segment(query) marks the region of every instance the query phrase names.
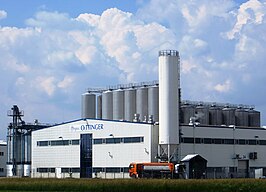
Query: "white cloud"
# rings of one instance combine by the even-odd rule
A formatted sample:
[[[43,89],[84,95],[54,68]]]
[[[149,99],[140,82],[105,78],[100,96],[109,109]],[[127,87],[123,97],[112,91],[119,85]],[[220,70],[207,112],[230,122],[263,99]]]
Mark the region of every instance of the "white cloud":
[[[264,1],[251,0],[238,6],[233,0],[216,0],[182,1],[170,0],[166,3],[160,0],[152,0],[147,3],[141,3],[141,7],[136,14],[125,12],[114,8],[105,10],[102,14],[98,15],[87,13],[83,13],[75,18],[63,13],[42,11],[26,21],[27,26],[22,28],[12,27],[0,27],[0,77],[2,82],[0,90],[8,90],[0,95],[0,101],[5,104],[4,109],[8,108],[15,103],[23,105],[24,112],[29,111],[51,122],[79,118],[79,111],[80,95],[89,87],[103,87],[120,83],[158,80],[158,50],[163,49],[176,49],[180,52],[181,60],[181,73],[182,99],[224,102],[235,102],[260,106],[264,101],[266,78],[264,74],[265,68],[266,39],[265,35],[266,27],[264,14],[266,5]],[[61,110],[66,113],[65,118],[56,119],[55,114],[61,114]],[[42,105],[43,111],[33,111]],[[54,114],[47,112],[49,110],[54,110]]]
[[[3,10],[0,10],[0,20],[6,18],[7,16],[7,12]]]
[[[262,24],[264,15],[265,15],[266,8],[265,7],[265,3],[263,6],[263,3],[257,0],[250,0],[245,3],[242,4],[238,10],[237,15],[237,21],[235,24],[233,29],[227,33],[228,40],[229,39],[233,39],[237,36],[236,35],[240,33],[243,27],[244,26],[248,24],[248,22],[256,24]]]
[[[232,87],[231,82],[230,80],[227,80],[223,83],[215,85],[214,90],[218,91],[219,92],[226,92],[230,91]]]

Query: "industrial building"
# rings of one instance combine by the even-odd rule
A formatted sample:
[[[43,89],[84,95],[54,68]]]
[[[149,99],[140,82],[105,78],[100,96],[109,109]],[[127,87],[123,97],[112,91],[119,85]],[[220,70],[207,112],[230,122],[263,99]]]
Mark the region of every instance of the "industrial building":
[[[7,153],[7,143],[4,141],[0,141],[0,177],[5,177],[6,175],[6,169]]]
[[[30,165],[31,177],[41,177],[64,178],[68,177],[83,178],[125,178],[129,177],[128,172],[128,167],[131,162],[160,162],[165,161],[177,163],[189,155],[200,155],[206,164],[206,170],[202,176],[196,176],[202,178],[254,177],[255,169],[260,168],[266,168],[265,157],[266,159],[266,129],[260,127],[260,112],[256,111],[253,106],[217,103],[195,102],[181,100],[179,66],[179,52],[172,50],[159,51],[159,81],[125,84],[103,88],[89,88],[87,92],[82,95],[81,119],[76,120],[54,126],[42,127],[31,129],[31,148]],[[10,170],[16,168],[16,173],[22,176],[15,163],[9,158]],[[14,131],[12,127],[9,132],[11,136],[9,140],[13,141]],[[17,149],[8,144],[14,154]],[[191,168],[190,178],[196,178]]]

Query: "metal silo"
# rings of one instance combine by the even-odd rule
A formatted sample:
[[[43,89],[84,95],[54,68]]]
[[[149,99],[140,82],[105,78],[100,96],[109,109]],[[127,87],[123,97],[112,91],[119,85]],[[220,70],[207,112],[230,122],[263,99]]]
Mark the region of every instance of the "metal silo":
[[[83,94],[82,95],[81,112],[81,118],[95,118],[96,116],[95,107],[96,109],[96,95],[94,94],[89,93],[85,93]]]
[[[113,91],[113,120],[123,120],[124,118],[124,91],[121,89]]]
[[[102,119],[107,119],[112,120],[113,118],[113,95],[112,91],[106,91],[102,93]]]
[[[148,88],[146,87],[141,87],[136,90],[136,113],[140,115],[140,120],[142,121],[146,118],[144,117],[148,117]]]
[[[196,106],[196,117],[198,118],[198,122],[203,125],[209,125],[209,110],[208,106],[200,104],[201,105]]]
[[[195,106],[187,103],[185,103],[181,105],[180,110],[181,110],[180,117],[180,122],[184,124],[189,124],[190,122],[190,118],[195,116]]]
[[[152,86],[154,87],[149,87],[148,90],[148,112],[149,118],[152,114],[153,120],[154,122],[158,122],[159,120],[159,87],[157,86]]]
[[[262,126],[260,124],[260,112],[255,110],[252,108],[248,110],[249,123],[249,127],[258,127]]]
[[[102,95],[98,95],[97,98],[97,119],[102,119]]]
[[[222,109],[223,120],[223,124],[228,126],[231,125],[235,125],[235,108],[226,107]]]
[[[136,89],[132,89],[134,88],[130,89],[126,89],[124,92],[124,119],[127,121],[133,121],[134,117],[134,116],[136,113]]]
[[[179,83],[179,55],[178,51],[172,50],[164,50],[159,52],[159,103],[159,153],[164,160],[165,156],[167,161],[177,161],[178,159],[177,153],[179,141],[179,97],[178,93]]]
[[[209,119],[210,125],[222,125],[222,110],[221,108],[214,105],[212,105],[209,109]]]
[[[243,126],[248,127],[249,122],[248,121],[248,111],[240,107],[236,109],[235,112],[235,121],[237,122],[235,122],[237,126]]]

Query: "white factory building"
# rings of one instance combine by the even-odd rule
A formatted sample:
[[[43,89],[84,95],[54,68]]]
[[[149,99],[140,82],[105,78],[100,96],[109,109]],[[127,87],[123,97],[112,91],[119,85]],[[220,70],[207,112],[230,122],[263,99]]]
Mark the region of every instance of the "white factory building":
[[[266,168],[266,129],[260,127],[260,113],[251,106],[227,104],[181,101],[180,91],[179,56],[177,51],[168,50],[159,52],[159,81],[134,84],[121,85],[100,89],[88,89],[88,92],[82,95],[81,119],[40,129],[34,129],[31,133],[31,157],[27,162],[31,164],[30,177],[40,177],[63,178],[69,177],[82,178],[129,178],[128,167],[131,162],[151,162],[166,161],[177,163],[188,155],[198,154],[207,161],[207,167],[204,177],[211,178],[248,177],[254,177],[255,169]],[[15,158],[9,157],[9,169],[13,169],[13,173],[22,172],[15,169],[17,164],[11,161]],[[16,141],[10,133],[11,139],[16,147]]]

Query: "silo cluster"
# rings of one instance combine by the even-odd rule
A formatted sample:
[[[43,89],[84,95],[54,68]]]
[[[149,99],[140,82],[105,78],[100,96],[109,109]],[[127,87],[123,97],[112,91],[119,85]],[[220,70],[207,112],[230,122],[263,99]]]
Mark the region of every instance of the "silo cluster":
[[[152,120],[158,123],[159,117],[159,89],[158,85],[154,84],[154,85],[145,86],[134,87],[136,86],[115,89],[105,90],[99,93],[86,93],[82,95],[82,104],[81,118],[93,118],[110,120],[133,121],[135,118],[135,121],[147,121]]]
[[[195,117],[197,122],[198,122],[202,125],[217,125],[215,126],[225,125],[227,126],[232,125],[246,127],[260,127],[260,113],[252,108],[230,105],[220,105],[205,103],[196,103],[182,102],[180,109],[180,123],[185,124],[190,124],[190,117]]]

